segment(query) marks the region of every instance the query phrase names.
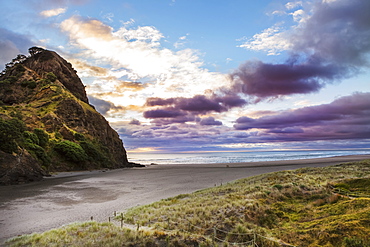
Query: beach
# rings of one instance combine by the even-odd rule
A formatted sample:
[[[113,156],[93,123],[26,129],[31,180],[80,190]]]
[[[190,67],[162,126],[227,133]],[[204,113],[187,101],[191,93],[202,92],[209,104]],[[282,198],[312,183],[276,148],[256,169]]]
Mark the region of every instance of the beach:
[[[236,163],[208,164],[173,164],[153,165],[143,168],[127,168],[112,170],[108,170],[58,173],[41,181],[26,184],[0,187],[0,243],[11,237],[23,234],[29,234],[35,232],[41,232],[77,221],[87,221],[92,218],[98,222],[108,221],[108,217],[112,217],[115,211],[121,212],[135,206],[148,204],[156,201],[181,194],[190,193],[198,190],[223,184],[238,179],[275,171],[298,169],[304,167],[320,167],[361,160],[369,159],[370,155],[353,155],[336,157],[294,160]]]

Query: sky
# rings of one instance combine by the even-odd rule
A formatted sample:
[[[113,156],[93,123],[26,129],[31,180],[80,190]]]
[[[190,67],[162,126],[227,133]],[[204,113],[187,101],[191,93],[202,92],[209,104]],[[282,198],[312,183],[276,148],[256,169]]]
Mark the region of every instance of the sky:
[[[157,0],[0,0],[0,69],[18,54],[28,54],[28,48],[36,46],[55,51],[72,64],[85,86],[89,100],[119,134],[128,152],[186,152],[223,151],[357,149],[370,147],[370,14],[370,1],[358,0],[303,0],[299,1],[279,0]]]

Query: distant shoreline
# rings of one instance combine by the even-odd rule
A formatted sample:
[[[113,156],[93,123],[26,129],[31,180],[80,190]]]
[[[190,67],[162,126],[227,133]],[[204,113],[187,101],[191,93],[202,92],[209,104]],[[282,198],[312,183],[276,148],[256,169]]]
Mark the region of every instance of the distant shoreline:
[[[324,158],[277,161],[232,163],[206,164],[169,164],[153,165],[142,168],[126,168],[111,170],[80,171],[55,174],[40,181],[26,184],[7,186],[0,186],[0,243],[7,239],[18,235],[44,231],[77,221],[89,221],[92,215],[96,221],[107,221],[109,216],[112,216],[114,211],[121,212],[135,206],[148,204],[163,199],[200,190],[243,178],[271,172],[296,169],[304,167],[320,167],[370,159],[370,155],[349,155]]]
[[[309,150],[265,151],[229,152],[190,152],[158,153],[154,152],[144,153],[129,153],[128,156],[129,160],[141,164],[148,165],[152,163],[159,164],[210,164],[229,163],[262,162],[270,161],[307,159],[320,158],[325,158],[337,156],[362,155],[370,154],[370,150],[358,149],[354,150]]]

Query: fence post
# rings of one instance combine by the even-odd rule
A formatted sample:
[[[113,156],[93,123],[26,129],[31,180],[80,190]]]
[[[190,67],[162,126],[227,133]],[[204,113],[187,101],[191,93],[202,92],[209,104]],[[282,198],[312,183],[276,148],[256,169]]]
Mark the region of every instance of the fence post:
[[[121,228],[123,228],[123,213],[121,213]]]
[[[215,247],[216,233],[216,228],[213,228],[213,239],[212,237],[213,244]]]

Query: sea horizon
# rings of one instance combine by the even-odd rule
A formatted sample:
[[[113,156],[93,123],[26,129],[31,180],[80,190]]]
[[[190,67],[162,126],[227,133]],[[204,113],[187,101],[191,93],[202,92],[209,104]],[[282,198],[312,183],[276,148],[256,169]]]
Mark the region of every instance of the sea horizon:
[[[222,151],[178,152],[138,152],[128,151],[128,157],[129,161],[145,165],[156,164],[203,164],[226,163],[256,162],[265,161],[297,160],[301,159],[320,158],[324,158],[338,156],[370,154],[370,149],[354,149],[352,150],[280,150],[258,151]]]

